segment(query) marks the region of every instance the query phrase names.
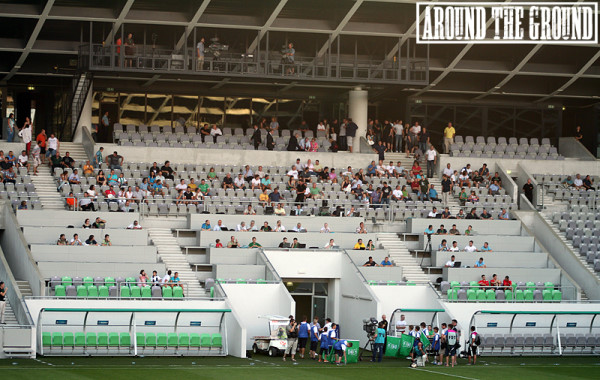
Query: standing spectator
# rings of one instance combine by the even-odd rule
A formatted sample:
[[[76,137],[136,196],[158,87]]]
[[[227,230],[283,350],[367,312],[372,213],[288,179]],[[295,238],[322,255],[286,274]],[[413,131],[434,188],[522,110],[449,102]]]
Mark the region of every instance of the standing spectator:
[[[105,136],[109,136],[110,126],[109,112],[107,111],[106,111],[103,116],[101,120],[102,129],[101,133],[100,133],[103,139],[107,137]]]
[[[581,126],[577,126],[576,128],[575,135],[576,136],[574,136],[577,141],[582,142],[583,136],[581,129]]]
[[[394,147],[394,151],[398,153],[402,151],[402,143],[404,130],[402,122],[402,120],[397,120],[394,124],[393,128],[395,133]]]
[[[452,181],[444,174],[441,182],[442,192],[442,203],[447,206],[448,202],[449,195],[452,189]]]
[[[299,144],[298,139],[299,135],[298,134],[294,134],[290,136],[287,147],[287,151],[297,151],[302,150]]]
[[[444,152],[445,154],[449,154],[450,150],[450,146],[454,143],[455,132],[456,132],[451,122],[449,122],[447,126],[444,130],[443,132],[444,136]]]
[[[533,204],[533,191],[534,187],[531,181],[531,179],[528,179],[526,184],[524,184],[523,188],[523,192],[528,200],[529,200],[529,202]]]
[[[26,146],[25,149],[28,155],[30,153],[32,137],[32,125],[29,117],[26,117],[26,120],[24,125],[20,132],[18,134],[22,139]]]
[[[379,141],[377,144],[373,145],[373,150],[377,153],[378,153],[379,160],[382,161],[385,159],[385,153],[387,150],[387,149],[382,140],[379,140]]]
[[[14,116],[14,112],[9,115],[7,126],[7,142],[13,142],[15,129],[16,128],[16,124]]]
[[[37,135],[36,140],[38,147],[39,145],[39,151],[40,149],[39,155],[41,159],[40,163],[44,163],[44,157],[46,153],[47,141],[47,136],[45,130],[46,129],[42,129],[40,133]]]
[[[205,41],[204,37],[201,37],[201,38],[197,45],[197,70],[203,70],[204,61],[205,49]]]
[[[295,73],[295,69],[294,65],[295,59],[295,50],[293,47],[293,43],[289,43],[287,49],[285,49],[285,58],[286,72],[287,75],[291,75]]]
[[[98,151],[95,153],[94,160],[94,167],[99,168],[100,168],[101,163],[104,161],[103,158],[103,152],[104,148],[102,147],[100,147]]]
[[[275,146],[274,139],[272,134],[272,130],[270,130],[267,132],[266,141],[266,146],[269,151],[271,151],[273,150]]]
[[[347,144],[349,152],[352,153],[353,151],[353,146],[354,138],[356,135],[356,131],[358,130],[358,126],[353,122],[351,118],[348,118],[348,123],[346,127],[346,132]]]
[[[255,151],[256,150],[258,150],[260,143],[261,145],[262,140],[261,133],[258,127],[259,126],[255,124],[253,127],[254,129],[251,139],[253,143]]]
[[[0,281],[0,324],[6,324],[4,321],[4,317],[6,305],[6,292],[7,290],[5,286],[5,283]]]
[[[435,166],[437,162],[437,153],[433,145],[430,145],[430,149],[425,153],[427,158],[427,176],[428,178],[432,178],[434,174],[435,168]],[[425,128],[422,129],[425,130]]]
[[[125,47],[125,52],[126,58],[125,63],[125,67],[133,67],[133,57],[135,54],[135,44],[134,42],[132,33],[129,33],[126,38],[124,43]]]
[[[428,149],[428,145],[430,144],[430,135],[426,128],[427,127],[422,127],[422,131],[419,135],[419,148],[424,155],[426,153]]]
[[[298,326],[292,315],[289,316],[290,322],[286,327],[287,341],[287,345],[283,357],[283,361],[286,361],[286,355],[291,355],[291,360],[295,363],[295,354],[297,350],[298,346]]]

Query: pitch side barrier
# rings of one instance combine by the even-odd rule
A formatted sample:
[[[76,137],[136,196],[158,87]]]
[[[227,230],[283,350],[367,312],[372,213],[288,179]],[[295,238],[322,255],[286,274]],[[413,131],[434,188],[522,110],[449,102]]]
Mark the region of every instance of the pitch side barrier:
[[[470,320],[469,327],[474,326],[481,338],[480,353],[486,355],[594,355],[600,353],[600,318],[596,318],[600,314],[600,310],[585,310],[526,310],[517,311],[509,310],[481,310],[474,313]]]

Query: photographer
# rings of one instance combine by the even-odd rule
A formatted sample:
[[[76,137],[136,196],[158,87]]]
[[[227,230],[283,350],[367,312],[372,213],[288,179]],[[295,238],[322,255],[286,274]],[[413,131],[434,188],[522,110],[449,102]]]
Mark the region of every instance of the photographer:
[[[291,360],[295,362],[295,354],[297,350],[298,342],[298,326],[292,315],[289,315],[290,323],[286,327],[286,331],[288,339],[287,340],[287,346],[283,356],[283,361],[287,360],[286,359],[286,355],[291,354]]]
[[[371,362],[376,362],[374,361],[380,362],[382,361],[384,344],[385,344],[386,334],[385,325],[383,321],[378,323],[378,327],[376,331],[376,334],[373,339],[374,341],[374,347],[373,356]]]

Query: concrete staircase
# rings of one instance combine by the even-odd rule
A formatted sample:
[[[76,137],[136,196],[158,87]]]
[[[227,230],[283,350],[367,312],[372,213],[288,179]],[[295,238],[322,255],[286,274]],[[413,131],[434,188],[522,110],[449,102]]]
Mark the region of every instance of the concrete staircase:
[[[17,280],[17,285],[20,291],[22,296],[25,297],[29,296],[33,296],[33,293],[31,289],[30,285],[28,281],[23,281]]]
[[[177,240],[173,235],[172,230],[168,228],[150,227],[148,231],[150,239],[156,247],[159,256],[166,265],[167,269],[179,273],[179,277],[184,287],[184,293],[185,297],[202,297],[206,295],[204,288],[200,284],[195,273],[191,269],[190,265],[182,252]]]
[[[457,215],[461,207],[458,198],[454,196],[451,191],[448,198],[448,204],[444,206],[448,206],[450,211],[451,215]],[[438,193],[438,196],[441,200],[442,194],[442,190],[441,181],[437,175],[428,179],[430,184],[433,184],[435,189]],[[442,212],[444,210],[438,210],[438,212]]]
[[[8,300],[6,302],[6,306],[4,316],[4,323],[8,325],[17,325],[18,323],[15,316],[11,306]]]
[[[60,156],[64,156],[67,151],[70,155],[75,161],[82,161],[84,162],[89,159],[81,143],[65,142],[60,142]]]
[[[64,210],[65,206],[65,202],[57,190],[57,184],[51,172],[51,168],[47,165],[40,165],[38,168],[38,176],[32,176],[32,182],[35,186],[36,191],[38,195],[43,209],[48,210]]]
[[[402,240],[399,237],[397,233],[377,233],[378,241],[383,247],[389,251],[390,260],[396,265],[402,267],[403,271],[403,276],[406,281],[412,281],[420,283],[425,283],[429,282],[429,278],[422,270],[419,262],[414,258],[412,256]]]

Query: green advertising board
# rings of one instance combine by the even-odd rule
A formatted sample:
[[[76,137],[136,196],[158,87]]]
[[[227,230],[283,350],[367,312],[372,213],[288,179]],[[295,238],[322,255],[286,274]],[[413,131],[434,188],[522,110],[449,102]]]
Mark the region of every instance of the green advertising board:
[[[360,341],[358,340],[346,340],[350,343],[352,343],[352,347],[347,347],[346,349],[346,353],[347,363],[356,363],[358,362],[360,346]]]
[[[397,337],[388,336],[387,339],[385,354],[384,356],[389,357],[396,357],[398,353],[398,351],[400,347],[400,339],[401,338]]]
[[[411,336],[406,334],[403,334],[400,339],[400,347],[398,352],[398,356],[401,357],[406,357],[410,355],[414,342],[414,337]]]

